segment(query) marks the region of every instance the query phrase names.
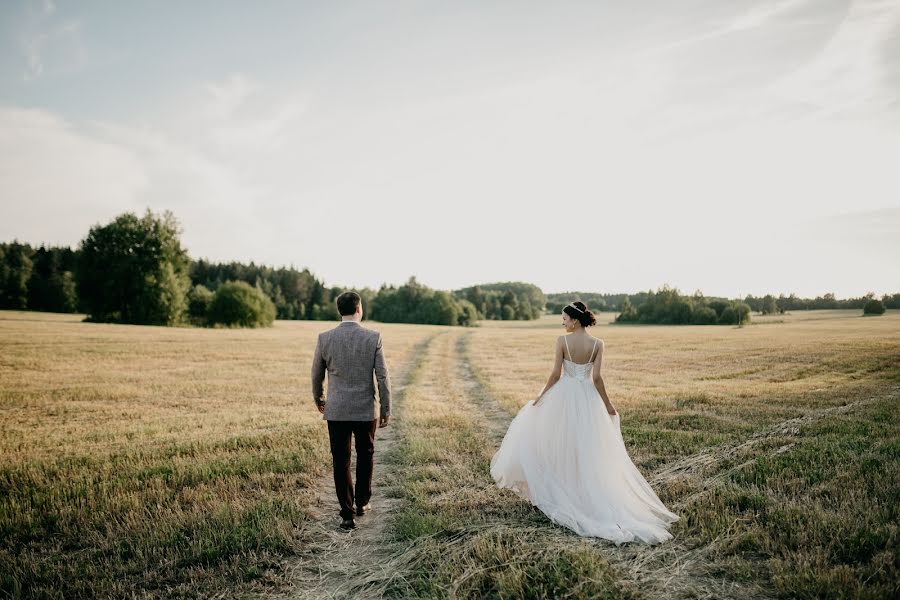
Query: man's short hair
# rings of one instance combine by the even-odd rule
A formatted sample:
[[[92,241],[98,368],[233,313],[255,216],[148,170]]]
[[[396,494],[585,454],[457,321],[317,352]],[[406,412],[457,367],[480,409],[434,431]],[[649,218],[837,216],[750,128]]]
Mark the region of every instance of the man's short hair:
[[[336,301],[338,312],[343,316],[354,315],[361,301],[361,297],[358,293],[351,291],[341,293],[337,298]]]

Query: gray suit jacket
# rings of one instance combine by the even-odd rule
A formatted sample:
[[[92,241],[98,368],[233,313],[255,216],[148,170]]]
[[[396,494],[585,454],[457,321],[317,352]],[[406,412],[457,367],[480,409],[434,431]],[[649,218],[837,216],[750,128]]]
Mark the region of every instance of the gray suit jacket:
[[[375,378],[377,382],[381,416],[390,416],[391,386],[383,351],[381,334],[377,331],[367,329],[354,321],[345,321],[333,329],[319,334],[312,364],[312,392],[316,405],[325,404],[324,420],[371,421],[376,419]],[[323,389],[326,370],[328,374],[327,401]]]

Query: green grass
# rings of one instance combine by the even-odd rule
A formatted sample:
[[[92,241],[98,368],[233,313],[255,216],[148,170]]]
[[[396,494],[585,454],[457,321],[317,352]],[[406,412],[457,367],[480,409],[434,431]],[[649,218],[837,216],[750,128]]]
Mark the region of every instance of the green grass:
[[[292,525],[306,518],[307,497],[302,493],[326,459],[326,449],[305,426],[234,445],[226,443],[182,445],[151,451],[133,451],[101,457],[79,456],[0,467],[0,535],[4,540],[2,589],[37,596],[123,595],[136,588],[151,589],[183,583],[183,573],[193,574],[187,590],[199,591],[204,578],[243,578],[272,564],[276,557],[289,551],[295,541]]]
[[[900,396],[895,395],[868,403],[846,414],[828,417],[802,430],[795,446],[780,454],[759,456],[748,466],[733,474],[722,498],[728,501],[724,513],[745,519],[734,543],[722,546],[722,556],[740,556],[749,549],[766,562],[774,584],[783,597],[836,598],[856,597],[883,598],[900,595],[900,447],[900,426],[896,417]],[[690,509],[707,514],[711,507],[700,503]]]

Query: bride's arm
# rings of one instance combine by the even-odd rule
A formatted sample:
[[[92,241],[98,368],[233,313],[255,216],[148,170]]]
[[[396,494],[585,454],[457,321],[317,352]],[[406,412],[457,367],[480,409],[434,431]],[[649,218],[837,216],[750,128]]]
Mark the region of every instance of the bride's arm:
[[[553,368],[547,382],[536,399],[532,404],[537,405],[544,393],[557,383],[560,378],[562,369],[563,353],[562,349],[563,343],[562,337],[558,337],[556,344],[555,359]]]
[[[607,409],[608,414],[612,415],[616,415],[616,410],[609,399],[602,376],[601,371],[602,354],[604,347],[602,340],[598,343],[598,351],[594,361],[592,378],[594,385],[597,390]]]

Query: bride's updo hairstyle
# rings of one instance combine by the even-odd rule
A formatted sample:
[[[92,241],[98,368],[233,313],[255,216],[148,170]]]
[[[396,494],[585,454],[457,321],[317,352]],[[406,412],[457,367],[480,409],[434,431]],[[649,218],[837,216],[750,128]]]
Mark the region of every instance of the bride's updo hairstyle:
[[[593,314],[582,301],[575,301],[563,307],[563,311],[572,318],[580,322],[583,327],[591,326],[596,324],[596,320]]]

